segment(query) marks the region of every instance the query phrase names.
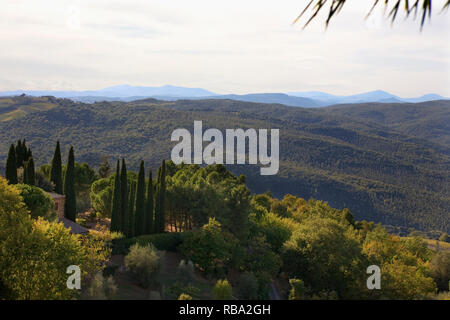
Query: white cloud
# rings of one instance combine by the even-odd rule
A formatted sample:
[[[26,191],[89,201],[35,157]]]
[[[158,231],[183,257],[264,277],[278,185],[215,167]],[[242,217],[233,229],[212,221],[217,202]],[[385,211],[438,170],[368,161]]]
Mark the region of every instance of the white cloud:
[[[115,84],[158,85],[169,84],[204,88],[221,93],[229,93],[322,90],[342,94],[381,89],[403,96],[414,96],[432,92],[450,96],[450,14],[439,14],[439,1],[434,5],[436,14],[420,33],[418,21],[406,20],[400,15],[393,27],[378,12],[366,22],[364,17],[371,5],[371,1],[350,0],[340,15],[333,20],[328,30],[324,30],[323,19],[314,22],[302,32],[301,25],[290,24],[304,6],[305,1],[239,0],[218,1],[206,0],[151,0],[31,1],[2,1],[0,16],[0,40],[2,47],[0,54],[0,90],[27,89],[96,89]]]

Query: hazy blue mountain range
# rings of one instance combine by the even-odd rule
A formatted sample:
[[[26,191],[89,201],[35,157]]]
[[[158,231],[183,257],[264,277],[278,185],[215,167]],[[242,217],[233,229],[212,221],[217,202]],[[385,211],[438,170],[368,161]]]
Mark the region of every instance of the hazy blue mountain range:
[[[34,96],[53,96],[59,98],[68,98],[78,102],[91,103],[102,101],[116,101],[129,102],[149,98],[154,98],[160,100],[172,101],[181,100],[216,99],[226,99],[240,101],[260,103],[274,103],[297,107],[305,107],[307,108],[328,106],[338,104],[347,104],[372,102],[385,103],[401,103],[406,102],[415,103],[438,100],[449,100],[437,94],[429,94],[414,98],[402,98],[381,90],[373,91],[354,95],[342,96],[317,91],[301,92],[277,93],[258,93],[237,95],[233,94],[220,95],[201,88],[190,88],[167,85],[158,87],[137,86],[125,85],[119,85],[97,90],[77,91],[27,90],[20,90],[0,92],[0,96],[15,96],[23,94]]]
[[[428,101],[441,100],[447,100],[449,99],[436,94],[427,94],[420,97],[412,98],[402,98],[381,90],[374,91],[358,94],[345,96],[333,95],[328,93],[316,91],[304,92],[289,92],[288,95],[292,96],[312,99],[322,106],[337,104],[360,103],[372,102],[391,103],[398,103],[405,102],[416,103]]]

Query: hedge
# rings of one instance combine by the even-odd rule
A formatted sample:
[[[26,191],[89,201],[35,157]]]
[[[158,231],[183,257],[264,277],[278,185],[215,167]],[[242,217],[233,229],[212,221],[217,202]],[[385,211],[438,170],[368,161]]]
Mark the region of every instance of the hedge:
[[[138,236],[140,237],[128,238],[114,239],[112,243],[113,243],[112,254],[127,254],[130,248],[133,244],[137,243],[144,246],[150,243],[154,245],[156,249],[161,250],[165,250],[174,252],[177,251],[177,247],[182,243],[182,233],[170,232],[172,233],[163,233]]]

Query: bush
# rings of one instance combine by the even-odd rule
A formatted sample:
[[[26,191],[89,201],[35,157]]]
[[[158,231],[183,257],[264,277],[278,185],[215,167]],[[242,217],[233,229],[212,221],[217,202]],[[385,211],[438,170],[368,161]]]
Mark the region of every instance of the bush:
[[[214,299],[219,300],[231,300],[232,298],[232,288],[228,281],[226,279],[224,280],[218,280],[213,290]]]
[[[125,258],[125,265],[127,269],[140,286],[147,288],[155,279],[160,269],[161,261],[161,254],[150,244],[144,246],[140,246],[139,244],[135,244],[131,246],[129,254]]]
[[[305,293],[305,286],[303,281],[298,279],[290,279],[289,282],[291,289],[289,295],[289,300],[300,300],[304,299]]]
[[[112,276],[109,276],[106,278],[103,277],[102,273],[97,273],[93,278],[88,289],[86,293],[86,298],[94,300],[101,300],[110,299],[114,296],[118,289],[116,284]]]
[[[210,218],[209,223],[205,225],[199,230],[185,234],[184,241],[180,248],[183,253],[190,259],[193,261],[198,268],[210,274],[224,274],[227,267],[232,263],[233,253],[237,243],[235,238],[230,233],[223,231],[220,223],[213,218]]]
[[[55,205],[53,199],[41,189],[37,187],[29,185],[23,184],[19,184],[15,186],[20,190],[20,193],[28,209],[31,213],[32,218],[42,217],[47,220],[52,220],[56,219]]]
[[[192,300],[192,297],[190,295],[182,293],[178,298],[178,300]]]
[[[113,240],[113,254],[127,254],[129,251],[129,249],[132,245],[137,244],[143,246],[151,244],[157,249],[162,251],[163,250],[174,252],[176,252],[178,247],[182,242],[182,233],[159,233],[161,234],[143,235],[138,237],[117,239]]]
[[[246,300],[254,300],[258,299],[258,288],[259,286],[257,278],[251,273],[245,273],[240,277],[237,289],[239,299]]]

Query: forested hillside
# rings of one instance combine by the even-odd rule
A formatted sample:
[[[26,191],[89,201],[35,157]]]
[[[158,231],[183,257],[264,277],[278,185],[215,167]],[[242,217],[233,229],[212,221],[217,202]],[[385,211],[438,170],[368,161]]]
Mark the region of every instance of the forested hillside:
[[[150,99],[127,103],[115,102],[103,102],[92,104],[73,103],[68,100],[26,97],[26,103],[19,103],[9,98],[0,98],[0,115],[16,111],[14,116],[0,117],[0,160],[3,167],[10,143],[25,137],[28,145],[39,152],[35,160],[38,165],[49,162],[56,139],[63,145],[73,145],[77,151],[77,161],[85,161],[94,166],[99,164],[104,155],[112,160],[122,156],[128,159],[130,168],[136,170],[141,158],[156,168],[162,158],[168,159],[174,143],[170,143],[170,135],[174,129],[182,127],[192,131],[194,120],[203,120],[203,128],[234,128],[280,128],[280,173],[275,176],[260,176],[256,166],[230,166],[230,171],[247,174],[247,184],[253,192],[271,191],[278,198],[289,192],[307,199],[311,197],[327,201],[334,207],[341,208],[348,207],[358,220],[365,219],[386,224],[432,230],[450,231],[450,178],[449,145],[450,101],[440,101],[415,104],[360,104],[317,109],[309,109],[225,100],[186,101],[166,102]]]

